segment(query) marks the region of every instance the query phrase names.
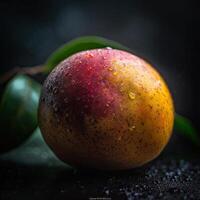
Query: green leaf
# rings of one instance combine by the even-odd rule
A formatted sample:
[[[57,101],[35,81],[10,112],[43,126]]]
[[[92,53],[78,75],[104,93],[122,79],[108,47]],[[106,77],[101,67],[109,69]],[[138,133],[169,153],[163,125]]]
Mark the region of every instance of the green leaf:
[[[41,87],[39,84],[30,78],[24,75],[17,75],[11,80],[9,82],[6,87],[1,100],[0,105],[0,122],[1,126],[0,137],[0,152],[4,152],[9,150],[21,144],[34,130],[37,126],[37,110],[38,106]]]
[[[174,128],[177,132],[182,134],[183,135],[191,141],[198,146],[200,146],[200,138],[197,131],[194,127],[190,120],[189,120],[186,118],[178,114],[176,114],[175,117]]]
[[[75,53],[85,50],[101,48],[110,47],[115,49],[119,49],[124,50],[131,52],[131,50],[117,42],[103,38],[104,37],[92,36],[83,36],[85,37],[80,37],[76,39],[70,41],[62,46],[50,55],[50,56],[47,60],[44,71],[47,73],[49,72],[57,65],[66,58],[74,54]]]

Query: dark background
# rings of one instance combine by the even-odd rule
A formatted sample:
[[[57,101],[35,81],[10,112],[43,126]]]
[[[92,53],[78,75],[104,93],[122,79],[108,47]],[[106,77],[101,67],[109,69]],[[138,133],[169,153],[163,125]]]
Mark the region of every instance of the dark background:
[[[159,1],[127,0],[117,1],[94,1],[81,0],[77,1],[51,0],[39,1],[29,0],[0,0],[0,72],[2,73],[16,66],[32,66],[44,63],[48,56],[57,48],[64,43],[79,36],[88,35],[99,35],[117,41],[131,48],[138,55],[144,58],[154,65],[161,73],[167,82],[174,98],[176,112],[188,117],[199,128],[200,111],[199,50],[200,31],[198,29],[200,22],[198,7],[193,1],[177,0]],[[179,199],[181,194],[181,199],[200,199],[200,171],[199,152],[186,140],[175,133],[170,143],[160,157],[145,167],[123,173],[69,172],[65,169],[60,169],[60,164],[40,139],[33,139],[24,146],[0,159],[0,199],[46,199],[54,199],[70,197],[104,197],[113,196],[117,198],[152,199]]]

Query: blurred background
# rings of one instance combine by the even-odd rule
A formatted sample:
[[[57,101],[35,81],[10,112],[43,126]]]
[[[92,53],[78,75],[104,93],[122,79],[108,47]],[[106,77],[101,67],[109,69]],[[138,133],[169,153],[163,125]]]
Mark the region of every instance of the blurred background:
[[[197,43],[199,42],[199,33],[198,29],[199,23],[199,15],[197,11],[197,6],[191,1],[182,0],[158,1],[127,0],[119,1],[98,1],[80,0],[76,1],[62,0],[46,0],[36,1],[31,0],[27,1],[23,0],[1,0],[0,3],[0,53],[1,57],[0,72],[2,73],[16,66],[31,66],[44,63],[47,57],[57,48],[64,43],[76,37],[86,35],[96,35],[105,37],[119,42],[131,48],[138,55],[144,58],[154,65],[161,73],[168,84],[174,97],[175,106],[177,112],[188,117],[199,127],[200,102],[199,77],[198,71],[199,67]]]

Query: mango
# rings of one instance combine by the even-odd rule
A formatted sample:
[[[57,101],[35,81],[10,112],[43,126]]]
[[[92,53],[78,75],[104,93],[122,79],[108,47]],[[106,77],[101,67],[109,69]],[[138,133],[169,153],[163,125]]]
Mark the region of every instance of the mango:
[[[174,109],[172,97],[168,88],[165,82],[159,73],[148,63],[142,59],[130,53],[124,51],[107,48],[79,52],[66,59],[57,66],[49,75],[44,83],[40,100],[38,116],[40,128],[46,142],[57,156],[66,163],[76,167],[84,167],[106,170],[120,170],[129,169],[141,166],[157,157],[165,147],[169,140],[172,133],[174,118]]]

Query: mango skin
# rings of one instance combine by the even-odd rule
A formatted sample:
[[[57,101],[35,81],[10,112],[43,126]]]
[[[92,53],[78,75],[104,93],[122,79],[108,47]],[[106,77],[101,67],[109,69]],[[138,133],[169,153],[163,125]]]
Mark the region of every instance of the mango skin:
[[[174,118],[174,110],[172,98],[168,88],[166,84],[158,72],[149,64],[140,58],[124,51],[106,48],[84,51],[73,55],[62,62],[53,70],[47,78],[43,86],[39,107],[39,126],[46,142],[58,157],[65,162],[73,166],[93,168],[107,170],[117,170],[128,169],[140,166],[156,158],[167,144],[172,133]]]

